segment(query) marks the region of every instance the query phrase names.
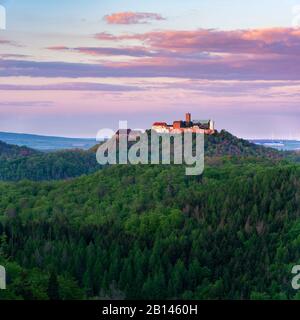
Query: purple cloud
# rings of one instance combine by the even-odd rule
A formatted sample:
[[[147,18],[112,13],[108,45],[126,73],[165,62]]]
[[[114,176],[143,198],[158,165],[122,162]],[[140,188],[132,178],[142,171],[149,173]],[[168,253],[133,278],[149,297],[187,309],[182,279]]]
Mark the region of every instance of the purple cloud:
[[[104,33],[95,36],[99,39],[113,40],[119,45],[126,41],[127,47],[84,47],[70,48],[63,46],[59,46],[48,48],[54,50],[66,50],[94,56],[126,56],[135,58],[127,61],[121,60],[96,63],[43,62],[19,60],[0,60],[1,76],[21,76],[54,78],[58,77],[73,78],[139,77],[165,77],[199,79],[232,80],[300,80],[300,30],[287,28],[228,31],[205,30],[185,31],[159,31],[136,34],[129,34],[116,36]],[[140,44],[133,46],[128,46],[129,39]]]
[[[300,29],[286,28],[272,28],[268,29],[223,31],[207,29],[202,29],[191,31],[179,31],[175,30],[155,31],[138,34],[113,35],[105,33],[106,40],[117,41],[124,41],[133,40],[142,42],[146,46],[151,49],[170,50],[177,53],[181,52],[190,53],[199,51],[220,53],[243,54],[290,54],[292,55],[300,53]],[[95,34],[95,38],[101,40],[104,33]]]
[[[0,103],[0,107],[48,107],[53,106],[54,103],[51,101],[1,101]]]
[[[109,84],[87,83],[62,83],[60,84],[34,85],[4,84],[0,84],[0,91],[58,91],[103,91],[118,92],[139,91],[144,90],[137,86],[131,86],[121,85]]]
[[[170,77],[177,78],[233,80],[300,80],[300,57],[296,56],[291,57],[278,57],[271,59],[238,59],[232,60],[227,58],[216,60],[184,60],[152,58],[132,62],[99,64],[55,62],[40,62],[20,60],[0,60],[0,77],[17,76],[56,78],[60,77],[67,78],[96,78],[119,77]]]
[[[109,47],[82,47],[72,48],[61,46],[56,46],[54,47],[50,47],[46,49],[57,51],[72,51],[94,56],[120,56],[143,57],[148,57],[153,56],[156,54],[152,52],[143,47],[121,47],[117,48]]]

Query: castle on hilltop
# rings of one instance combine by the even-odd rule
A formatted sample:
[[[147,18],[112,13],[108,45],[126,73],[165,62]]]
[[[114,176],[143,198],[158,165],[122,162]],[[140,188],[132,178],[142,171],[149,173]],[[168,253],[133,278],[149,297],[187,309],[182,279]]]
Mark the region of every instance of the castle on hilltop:
[[[167,123],[163,122],[154,122],[151,129],[159,133],[182,133],[186,132],[199,133],[210,135],[215,133],[214,122],[215,121],[209,120],[192,120],[191,115],[192,114],[188,113],[187,112],[185,121],[180,120],[178,121],[174,121],[172,125],[168,125]]]

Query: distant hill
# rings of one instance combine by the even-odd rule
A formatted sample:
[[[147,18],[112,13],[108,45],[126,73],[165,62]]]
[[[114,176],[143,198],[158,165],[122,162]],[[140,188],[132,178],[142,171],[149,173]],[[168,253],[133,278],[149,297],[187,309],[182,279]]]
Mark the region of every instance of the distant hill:
[[[224,156],[228,155],[243,156],[263,156],[275,158],[282,156],[284,154],[272,148],[256,144],[243,139],[238,138],[226,131],[223,130],[210,136],[206,136],[206,141],[205,150],[207,156]],[[90,139],[70,138],[46,136],[28,134],[24,134],[0,132],[0,140],[10,145],[27,146],[27,148],[43,151],[69,150],[76,149],[89,150],[93,152],[96,152],[98,145],[95,145],[95,139]],[[26,154],[26,149],[22,148],[24,153]]]
[[[33,149],[23,146],[22,147],[15,145],[8,144],[4,142],[0,141],[0,160],[7,160],[14,159],[22,157],[27,157],[35,155],[37,155],[39,152]]]
[[[7,142],[5,143],[21,146],[25,146],[42,151],[52,151],[68,149],[74,149],[74,148],[86,150],[93,146],[95,143],[95,139],[75,138],[71,138],[50,136],[46,136],[30,134],[10,133],[4,132],[0,132],[0,141]]]
[[[285,153],[275,149],[258,145],[247,140],[241,139],[233,135],[225,130],[219,131],[221,132],[216,131],[214,135],[205,135],[205,156],[210,157],[237,156],[235,157],[263,157],[273,159],[282,159],[285,155]],[[96,152],[99,145],[98,143],[89,150],[93,152]],[[150,137],[150,132],[148,132],[148,133]]]
[[[21,157],[9,160],[0,160],[0,180],[9,181],[18,181],[24,179],[36,181],[47,180],[54,180],[67,179],[94,172],[100,169],[101,167],[96,160],[95,154],[91,152],[82,150],[67,150],[63,151],[59,151],[47,153],[37,153],[27,157],[21,156]]]
[[[45,153],[23,146],[22,147],[5,143],[5,142],[0,141],[0,180],[7,181],[16,181],[24,179],[37,181],[42,180],[55,180],[72,178],[80,175],[92,173],[101,168],[97,161],[93,152],[76,149],[77,150],[65,150]]]
[[[238,138],[225,130],[221,131],[209,136],[205,136],[205,156],[231,156],[254,157],[264,157],[274,159],[280,159],[284,157],[284,152],[279,151],[274,149],[255,144],[246,140]]]
[[[102,168],[97,162],[95,155],[98,145],[94,146],[89,150],[66,150],[44,153],[25,147],[20,147],[0,142],[0,180],[9,181],[16,181],[26,179],[35,181],[44,180],[56,180],[73,178],[85,174],[90,174]],[[266,148],[236,137],[224,130],[217,132],[213,135],[205,137],[205,155],[209,164],[212,165],[215,158],[229,157],[248,158],[246,157],[257,158],[264,158],[270,160],[279,160],[285,158],[285,153],[271,148]]]
[[[300,147],[300,141],[296,140],[274,139],[254,139],[252,140],[248,140],[258,145],[261,145],[266,147],[270,147],[278,150],[291,151],[298,151]]]

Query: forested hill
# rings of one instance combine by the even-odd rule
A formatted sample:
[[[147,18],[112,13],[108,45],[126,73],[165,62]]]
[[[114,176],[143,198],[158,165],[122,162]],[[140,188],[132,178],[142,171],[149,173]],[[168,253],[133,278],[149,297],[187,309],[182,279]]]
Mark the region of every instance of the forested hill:
[[[267,148],[263,146],[260,146],[243,139],[238,138],[225,130],[223,130],[212,135],[205,136],[205,155],[214,157],[219,156],[226,156],[259,157],[263,157],[271,159],[280,159],[284,157],[285,153],[271,148]]]
[[[81,295],[89,298],[166,299],[291,299],[300,298],[299,293],[291,288],[291,267],[300,263],[299,239],[299,226],[300,208],[299,204],[300,168],[296,165],[282,165],[252,164],[235,165],[228,163],[219,168],[207,167],[202,177],[186,177],[182,166],[111,166],[91,175],[69,181],[49,182],[38,182],[0,183],[0,251],[4,257],[0,263],[10,267],[10,276],[7,291],[0,291],[0,298],[47,299],[55,294],[56,298],[77,298]],[[25,269],[20,286],[20,273],[17,266],[10,266],[11,261]],[[47,285],[52,278],[56,280],[49,291]],[[73,290],[80,287],[82,292]]]
[[[55,152],[42,153],[26,147],[19,147],[0,142],[0,180],[7,181],[16,181],[26,179],[37,181],[44,180],[55,180],[72,178],[85,174],[90,174],[102,168],[97,162],[95,154],[97,149],[97,145],[88,151],[78,150],[67,150]],[[223,130],[211,136],[205,136],[205,155],[210,158],[219,157],[248,157],[265,158],[275,160],[284,158],[284,153],[270,148],[266,148],[262,146],[258,146],[245,140],[238,138]]]
[[[7,181],[17,181],[25,179],[34,181],[67,179],[76,177],[85,174],[90,174],[102,168],[97,162],[94,152],[79,150],[64,150],[66,151],[61,151],[45,153],[40,153],[25,157],[23,156],[15,159],[7,160],[0,160],[0,180]]]
[[[72,150],[65,150],[53,152],[43,152],[23,146],[19,146],[13,145],[0,141],[0,180],[5,181],[17,181],[25,179],[36,181],[47,180],[52,180],[67,179],[79,176],[85,174],[89,174],[101,168],[97,161],[93,152],[76,149]]]
[[[24,146],[20,147],[15,145],[8,144],[4,142],[0,141],[0,160],[9,160],[16,159],[22,157],[27,157],[39,154],[39,152],[35,150]]]
[[[80,299],[84,298],[157,299],[300,299],[299,293],[291,288],[291,267],[300,263],[299,239],[300,195],[300,165],[277,161],[283,153],[257,146],[222,131],[206,138],[206,153],[209,159],[202,176],[190,177],[185,175],[185,166],[117,165],[98,170],[94,152],[77,150],[38,154],[0,161],[0,173],[5,179],[18,180],[23,179],[42,180],[63,179],[86,173],[91,174],[68,180],[35,182],[25,180],[13,183],[0,182],[0,264],[6,266],[8,273],[7,290],[0,290],[0,299]],[[226,156],[217,167],[212,160]]]
[[[292,152],[288,153],[279,151],[272,148],[268,148],[263,146],[260,146],[246,140],[237,137],[225,130],[221,130],[220,132],[216,131],[213,135],[205,135],[205,156],[208,157],[243,157],[241,158],[250,157],[265,158],[273,160],[277,160],[282,159],[288,155],[292,154]],[[96,153],[98,145],[96,145],[89,150]],[[148,132],[149,140],[151,135],[149,129]]]

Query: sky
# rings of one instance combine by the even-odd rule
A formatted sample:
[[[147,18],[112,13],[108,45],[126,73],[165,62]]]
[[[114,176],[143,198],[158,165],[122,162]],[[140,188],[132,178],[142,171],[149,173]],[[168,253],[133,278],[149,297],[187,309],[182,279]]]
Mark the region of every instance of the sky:
[[[129,127],[147,129],[156,121],[172,122],[183,118],[186,112],[191,112],[195,119],[214,119],[218,129],[225,129],[240,137],[253,138],[300,139],[300,0],[204,0],[121,0],[4,0],[0,0],[0,5],[6,9],[6,30],[0,30],[0,131],[79,137],[95,137],[98,130],[105,128],[117,128],[119,120],[127,120]]]

